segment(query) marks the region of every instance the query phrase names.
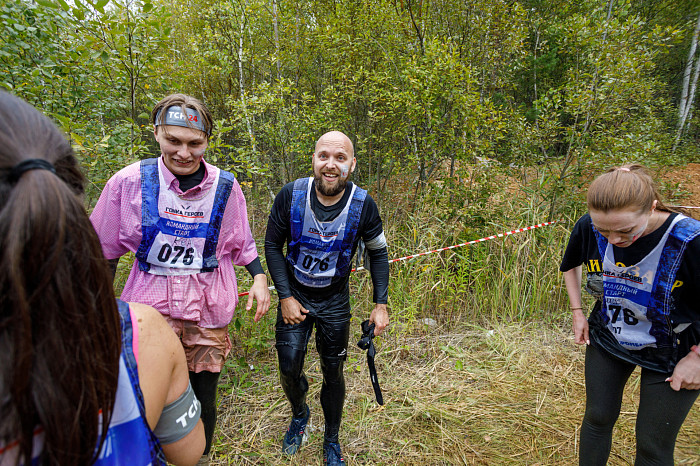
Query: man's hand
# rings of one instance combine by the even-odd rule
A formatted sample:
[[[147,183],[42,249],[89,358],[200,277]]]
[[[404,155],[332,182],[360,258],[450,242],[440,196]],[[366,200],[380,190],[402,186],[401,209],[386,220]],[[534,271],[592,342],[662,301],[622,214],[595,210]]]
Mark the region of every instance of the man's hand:
[[[700,355],[692,351],[678,362],[673,372],[672,376],[665,380],[671,383],[670,384],[671,388],[676,391],[682,389],[695,390],[700,389]]]
[[[294,297],[289,297],[280,300],[282,317],[285,324],[297,324],[304,321],[309,311],[304,308]]]
[[[250,311],[252,308],[254,298],[257,302],[256,313],[254,317],[254,321],[257,322],[265,315],[269,308],[270,304],[270,294],[267,283],[267,278],[265,274],[257,274],[254,278],[254,282],[249,291],[248,299],[246,307],[246,311]]]
[[[382,333],[389,323],[389,318],[386,304],[376,304],[369,317],[369,322],[375,324],[374,335],[377,336]]]
[[[573,311],[573,322],[572,326],[574,334],[574,342],[577,344],[590,344],[589,333],[589,327],[588,322],[586,318],[581,309],[577,309]]]

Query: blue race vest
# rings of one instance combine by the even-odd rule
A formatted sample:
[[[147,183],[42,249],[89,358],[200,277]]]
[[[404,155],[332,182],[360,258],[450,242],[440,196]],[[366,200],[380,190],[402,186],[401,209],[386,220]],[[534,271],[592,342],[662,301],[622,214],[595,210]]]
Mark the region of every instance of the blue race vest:
[[[142,392],[139,385],[137,364],[133,352],[133,331],[128,304],[118,300],[122,334],[122,353],[120,358],[119,375],[119,384],[113,412],[109,430],[98,459],[94,465],[100,466],[139,465],[167,465],[166,461],[159,442],[147,424],[145,406]]]
[[[310,204],[310,193],[313,177],[295,180],[292,198],[290,216],[291,240],[288,246],[287,262],[292,266],[296,280],[306,286],[319,288],[328,286],[334,277],[344,277],[350,273],[352,249],[358,230],[362,209],[367,192],[353,184],[349,200],[340,214],[331,222],[320,222],[314,214]]]
[[[140,270],[159,275],[187,275],[203,272],[208,272],[218,267],[216,251],[222,219],[235,178],[231,173],[216,169],[216,180],[212,189],[199,199],[191,200],[183,200],[166,186],[158,165],[158,158],[142,160],[140,165],[142,201],[142,239],[136,254]]]
[[[604,294],[600,311],[600,316],[620,345],[628,350],[638,350],[645,347],[662,348],[673,348],[677,344],[670,316],[673,306],[671,293],[687,244],[700,234],[700,222],[679,214],[674,219],[662,238],[652,251],[638,263],[628,267],[617,266],[614,262],[612,247],[605,238],[594,229],[600,254],[603,259],[603,284]]]

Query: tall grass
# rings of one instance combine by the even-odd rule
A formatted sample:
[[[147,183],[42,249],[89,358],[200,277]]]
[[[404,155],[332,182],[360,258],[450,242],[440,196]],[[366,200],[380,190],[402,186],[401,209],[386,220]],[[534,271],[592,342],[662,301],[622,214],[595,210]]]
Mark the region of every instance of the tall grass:
[[[569,331],[534,321],[506,323],[420,326],[423,330],[395,332],[382,337],[378,344],[377,369],[385,400],[383,408],[375,402],[363,353],[355,345],[360,332],[355,330],[348,348],[346,371],[347,394],[340,440],[348,464],[377,465],[576,465],[580,422],[584,412],[583,350],[572,343]],[[310,382],[308,397],[312,418],[309,443],[292,459],[281,454],[281,440],[291,413],[275,373],[236,367],[236,374],[247,373],[247,385],[219,391],[220,412],[213,464],[304,465],[320,463],[323,438],[323,420],[319,397],[322,376],[312,340],[305,370]],[[634,429],[639,372],[635,372],[623,399],[623,411],[616,426],[610,466],[634,464]],[[700,433],[700,410],[695,406],[680,433],[676,450],[676,464],[699,465],[697,438]],[[274,365],[274,355],[262,359],[269,365]]]
[[[441,324],[448,323],[503,321],[559,321],[562,315],[561,309],[567,309],[565,291],[558,267],[568,238],[569,218],[559,223],[520,233],[392,264],[389,295],[392,318],[398,331],[412,327],[415,322],[433,319]],[[503,215],[478,228],[435,222],[429,212],[418,212],[407,218],[404,226],[389,225],[387,229],[390,257],[402,256],[430,250],[544,222],[546,211],[523,200],[514,200],[501,206]],[[353,294],[359,297],[372,295],[365,287],[370,284],[365,278],[353,278],[352,283],[356,290]]]

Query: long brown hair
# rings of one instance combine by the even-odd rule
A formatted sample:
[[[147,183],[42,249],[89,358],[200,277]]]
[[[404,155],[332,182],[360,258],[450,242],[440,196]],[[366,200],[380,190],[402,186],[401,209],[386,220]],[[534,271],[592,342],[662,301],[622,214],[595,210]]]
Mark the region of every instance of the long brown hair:
[[[638,209],[639,212],[651,210],[654,200],[658,201],[655,209],[663,211],[675,211],[664,204],[652,178],[642,165],[631,164],[612,168],[595,179],[588,188],[587,199],[588,209],[606,212],[614,210],[633,209]]]
[[[106,436],[116,394],[121,343],[119,318],[107,263],[81,200],[84,178],[68,141],[51,121],[29,105],[8,93],[0,92],[0,357],[0,441],[5,444],[17,441],[19,445],[19,461],[31,464],[33,429],[42,428],[45,434],[41,463],[81,465],[93,463]],[[12,167],[26,159],[43,159],[55,165],[56,174],[42,168],[28,171],[15,180],[10,176]],[[100,413],[105,421],[99,426]]]

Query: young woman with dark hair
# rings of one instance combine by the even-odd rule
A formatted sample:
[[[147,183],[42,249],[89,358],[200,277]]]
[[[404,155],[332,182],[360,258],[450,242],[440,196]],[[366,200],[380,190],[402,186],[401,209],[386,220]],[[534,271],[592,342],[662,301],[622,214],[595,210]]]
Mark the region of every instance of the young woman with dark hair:
[[[16,97],[0,91],[0,293],[0,464],[165,464],[165,459],[176,464],[195,464],[204,448],[204,434],[199,415],[199,405],[189,389],[187,367],[181,345],[159,313],[150,307],[114,300],[112,277],[98,239],[81,202],[84,179],[69,143],[57,128],[39,112]]]
[[[700,299],[700,222],[670,210],[662,202],[652,179],[639,164],[612,169],[592,182],[587,193],[588,212],[574,226],[560,269],[564,274],[572,312],[575,343],[587,345],[585,363],[586,409],[582,424],[579,454],[581,465],[605,465],[610,454],[613,427],[620,413],[623,390],[630,375],[637,366],[641,367],[640,399],[636,425],[636,465],[672,465],[677,434],[698,395],[700,387]],[[596,298],[595,306],[586,320],[581,301],[582,263],[586,265],[587,273],[586,291]]]

